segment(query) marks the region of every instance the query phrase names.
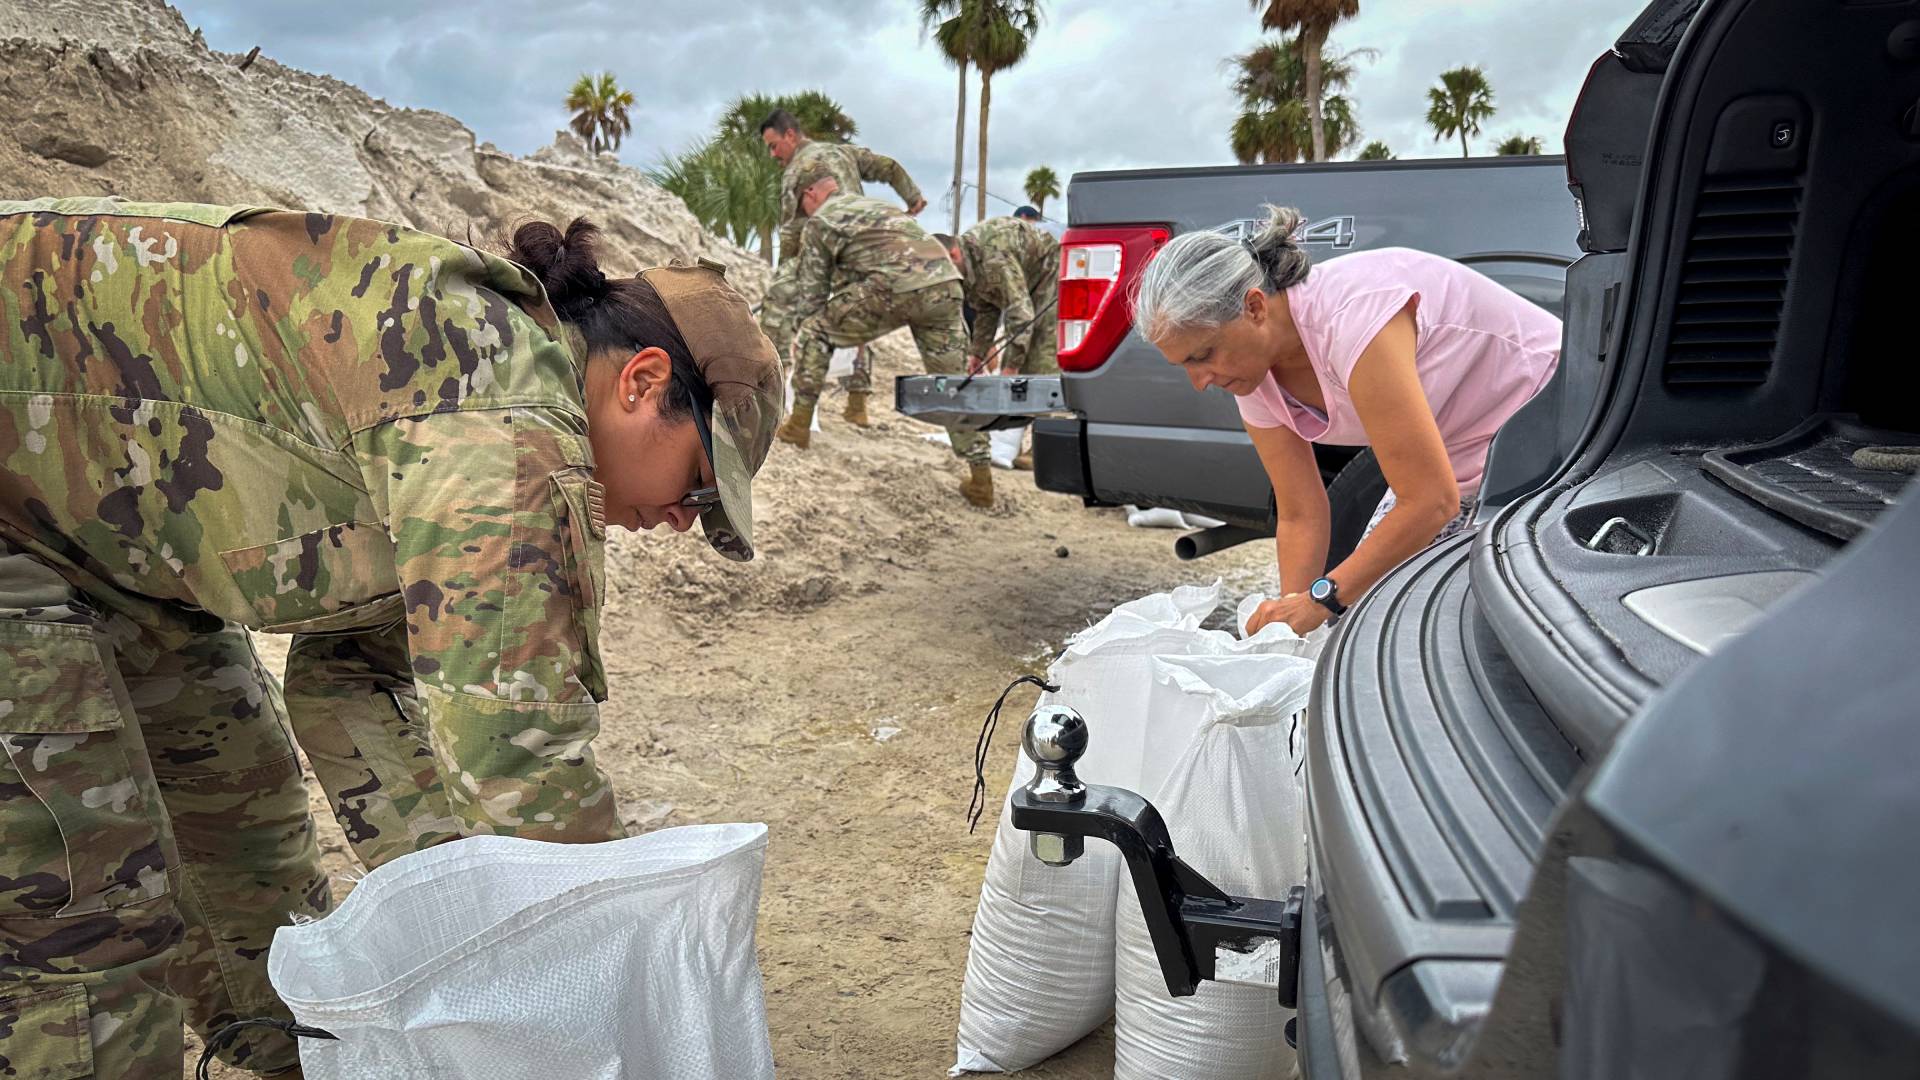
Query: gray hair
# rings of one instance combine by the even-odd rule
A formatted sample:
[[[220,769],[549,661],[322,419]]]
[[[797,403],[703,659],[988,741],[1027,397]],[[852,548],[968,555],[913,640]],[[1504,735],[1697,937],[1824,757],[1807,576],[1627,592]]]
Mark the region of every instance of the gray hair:
[[[1168,242],[1146,266],[1134,289],[1132,300],[1135,324],[1150,341],[1171,330],[1220,326],[1240,316],[1247,291],[1258,288],[1270,296],[1307,278],[1311,259],[1293,236],[1304,219],[1297,209],[1267,205],[1267,220],[1251,237],[1241,239],[1213,230],[1186,233]]]

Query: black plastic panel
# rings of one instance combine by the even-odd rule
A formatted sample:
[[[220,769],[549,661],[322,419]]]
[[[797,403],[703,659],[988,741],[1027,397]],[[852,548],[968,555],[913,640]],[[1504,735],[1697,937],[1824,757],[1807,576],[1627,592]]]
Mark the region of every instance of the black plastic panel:
[[[1034,420],[1032,427],[1033,455],[1036,485],[1042,490],[1091,498],[1093,492],[1087,469],[1083,421],[1077,418],[1044,417]]]
[[[1626,249],[1640,186],[1646,144],[1662,76],[1632,71],[1619,56],[1609,52],[1595,62],[1577,99],[1565,136],[1569,186],[1580,208],[1581,226],[1578,243],[1586,252],[1617,252]]]
[[[1611,377],[1610,361],[1613,357],[1615,316],[1624,255],[1612,253],[1587,255],[1569,267],[1560,361],[1546,385],[1501,426],[1489,450],[1481,490],[1482,508],[1498,508],[1545,485],[1563,467],[1592,421],[1604,381]]]
[[[1664,72],[1675,53],[1685,31],[1701,5],[1702,0],[1656,0],[1642,12],[1616,42],[1616,50],[1632,71],[1656,73]]]

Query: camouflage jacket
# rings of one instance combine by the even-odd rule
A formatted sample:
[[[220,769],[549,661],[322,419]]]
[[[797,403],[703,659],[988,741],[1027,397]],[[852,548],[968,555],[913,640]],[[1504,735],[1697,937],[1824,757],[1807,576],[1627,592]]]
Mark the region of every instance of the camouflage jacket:
[[[259,209],[75,199],[0,204],[0,531],[52,564],[113,616],[129,617],[174,641],[207,627],[208,615],[277,632],[381,634],[404,618],[411,681],[436,720],[498,732],[517,717],[536,728],[556,709],[593,709],[605,694],[596,641],[604,524],[592,475],[579,363],[537,281],[518,266],[451,241],[369,220]]]
[[[809,140],[802,143],[784,170],[781,181],[779,252],[783,261],[799,250],[805,219],[800,213],[799,193],[796,183],[800,167],[817,156],[826,161],[843,194],[864,195],[862,181],[886,181],[908,206],[922,199],[922,193],[904,168],[895,160],[865,148],[841,143]]]
[[[1009,347],[1024,349],[1027,334],[1037,311],[1050,297],[1034,295],[1036,291],[1057,289],[1059,242],[1053,236],[1012,216],[989,218],[970,228],[960,238],[963,255],[962,275],[967,301],[975,311],[968,354],[983,357],[990,352],[1003,318]]]
[[[866,196],[837,194],[821,205],[805,224],[794,279],[794,317],[800,321],[822,310],[831,296],[861,282],[875,281],[895,293],[905,293],[959,278],[958,271],[938,241],[929,236],[912,217],[888,203]]]

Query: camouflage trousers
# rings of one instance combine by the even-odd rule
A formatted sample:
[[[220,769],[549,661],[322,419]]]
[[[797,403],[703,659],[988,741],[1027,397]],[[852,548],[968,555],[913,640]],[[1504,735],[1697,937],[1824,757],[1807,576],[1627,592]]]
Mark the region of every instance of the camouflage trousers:
[[[1014,374],[1034,375],[1059,373],[1058,356],[1058,268],[1031,284],[1030,296],[1036,317],[1018,343],[1010,341],[1003,348],[1003,357],[1014,361]]]
[[[796,334],[794,268],[797,260],[784,260],[777,268],[762,303],[758,324],[774,346],[780,360],[783,387],[793,376],[793,340]],[[867,349],[862,348],[856,354],[847,387],[852,393],[870,393],[872,385],[871,374],[871,359]]]
[[[928,374],[957,374],[965,371],[966,336],[962,320],[963,291],[959,281],[950,281],[899,294],[868,280],[833,295],[821,311],[805,320],[797,331],[797,369],[794,379],[796,403],[817,401],[833,348],[864,344],[904,325],[909,328]],[[947,428],[955,455],[970,464],[985,465],[990,461],[987,439],[981,433]]]
[[[272,933],[296,915],[321,916],[331,907],[302,778],[280,699],[242,627],[210,620],[204,633],[162,644],[121,616],[106,616],[39,558],[0,538],[0,881],[0,1076],[142,1080],[181,1076],[183,1019],[204,1037],[241,1018],[290,1016],[270,987],[265,965]],[[221,1055],[227,1062],[262,1073],[292,1068],[299,1058],[291,1039],[256,1028]]]

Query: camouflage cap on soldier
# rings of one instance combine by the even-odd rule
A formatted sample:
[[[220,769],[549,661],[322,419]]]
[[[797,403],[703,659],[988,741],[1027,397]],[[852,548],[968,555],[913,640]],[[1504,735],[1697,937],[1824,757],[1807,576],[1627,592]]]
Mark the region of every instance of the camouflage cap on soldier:
[[[703,376],[707,386],[695,388],[695,412],[716,480],[720,503],[701,513],[702,529],[714,549],[729,559],[745,561],[753,559],[751,479],[766,458],[779,418],[782,401],[778,360],[770,343],[758,327],[744,298],[725,281],[723,265],[703,258],[691,266],[674,265],[643,271],[640,276],[656,290]]]
[[[823,157],[813,157],[796,165],[792,191],[803,195],[815,184],[824,179],[832,178],[837,179],[829,161]]]

